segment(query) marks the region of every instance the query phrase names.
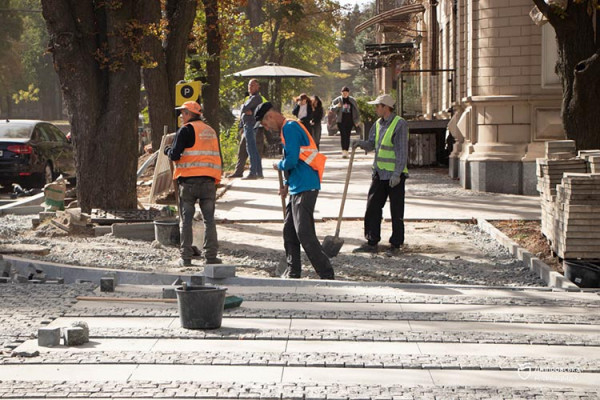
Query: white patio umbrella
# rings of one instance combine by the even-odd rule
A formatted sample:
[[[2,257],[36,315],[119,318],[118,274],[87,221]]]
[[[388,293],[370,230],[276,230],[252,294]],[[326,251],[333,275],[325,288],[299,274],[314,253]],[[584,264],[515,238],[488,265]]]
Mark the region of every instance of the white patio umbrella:
[[[272,80],[273,78],[275,81],[275,85],[279,86],[282,78],[309,78],[320,76],[303,70],[291,67],[282,66],[275,63],[268,63],[264,65],[244,70],[229,75],[227,76],[257,78],[267,78],[269,81],[269,87],[271,90],[271,94],[270,99],[277,108],[281,108],[281,100],[280,96],[276,96],[277,90],[275,90]]]
[[[265,65],[248,69],[231,74],[228,76],[247,77],[256,77],[279,78],[286,77],[293,78],[293,77],[300,78],[317,77],[320,76],[300,69],[283,66],[273,63],[267,63]]]

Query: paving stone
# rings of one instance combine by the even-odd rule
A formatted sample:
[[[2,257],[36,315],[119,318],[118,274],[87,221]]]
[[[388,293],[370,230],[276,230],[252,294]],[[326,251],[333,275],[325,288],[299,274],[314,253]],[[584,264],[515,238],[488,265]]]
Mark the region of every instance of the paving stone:
[[[56,346],[60,344],[61,332],[61,327],[55,328],[42,328],[38,329],[38,345],[47,347],[50,346]]]
[[[64,340],[66,346],[78,346],[86,343],[90,340],[85,334],[84,328],[80,327],[68,327],[64,329]]]
[[[204,268],[204,276],[214,279],[222,279],[231,277],[235,277],[236,267],[235,265],[219,265],[213,264],[215,265],[206,265]]]
[[[115,290],[115,278],[113,277],[102,277],[100,280],[100,288],[101,292],[114,292]]]

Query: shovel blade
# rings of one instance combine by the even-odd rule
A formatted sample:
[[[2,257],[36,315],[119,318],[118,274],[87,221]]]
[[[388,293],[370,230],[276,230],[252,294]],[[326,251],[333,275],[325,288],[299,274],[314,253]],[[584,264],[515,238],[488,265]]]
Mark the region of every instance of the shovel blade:
[[[344,243],[344,240],[338,237],[334,236],[326,236],[323,241],[322,247],[326,255],[331,258],[337,256],[340,250]]]

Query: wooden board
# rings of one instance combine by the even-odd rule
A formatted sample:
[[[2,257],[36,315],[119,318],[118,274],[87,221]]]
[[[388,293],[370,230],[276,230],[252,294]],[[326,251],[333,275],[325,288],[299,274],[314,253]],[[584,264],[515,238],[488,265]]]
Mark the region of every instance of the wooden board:
[[[149,197],[149,202],[154,203],[159,195],[167,193],[172,189],[173,185],[172,173],[170,167],[170,162],[168,158],[164,153],[164,149],[173,142],[176,133],[172,133],[163,136],[158,154],[158,157],[156,162],[152,184]]]

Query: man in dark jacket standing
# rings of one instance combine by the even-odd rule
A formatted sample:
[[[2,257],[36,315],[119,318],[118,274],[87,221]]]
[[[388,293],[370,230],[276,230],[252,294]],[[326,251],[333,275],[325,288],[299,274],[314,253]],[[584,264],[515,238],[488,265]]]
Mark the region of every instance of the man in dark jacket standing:
[[[258,150],[256,139],[256,131],[255,129],[256,121],[254,117],[254,112],[259,104],[263,103],[264,100],[259,91],[260,87],[259,83],[257,79],[251,79],[248,84],[248,88],[249,96],[244,103],[241,110],[241,115],[244,128],[244,134],[246,141],[248,155],[250,159],[250,173],[244,179],[252,180],[259,179],[263,179],[262,162],[260,154]]]
[[[330,109],[336,112],[336,121],[340,132],[342,152],[342,157],[347,159],[350,143],[350,137],[352,128],[359,125],[360,117],[358,106],[355,99],[350,94],[350,89],[346,86],[344,86],[341,91],[341,95],[333,100]]]
[[[392,235],[389,240],[390,244],[389,252],[393,255],[398,253],[400,248],[404,243],[404,221],[405,181],[408,176],[407,162],[408,158],[408,125],[405,120],[393,113],[395,101],[389,94],[379,95],[375,100],[367,103],[375,105],[377,115],[380,117],[370,130],[368,141],[357,140],[352,143],[353,148],[359,147],[367,151],[375,149],[375,156],[373,166],[372,181],[368,194],[367,207],[364,220],[364,234],[367,242],[353,251],[374,253],[378,251],[378,243],[381,239],[381,230],[382,210],[389,197],[392,222]]]

